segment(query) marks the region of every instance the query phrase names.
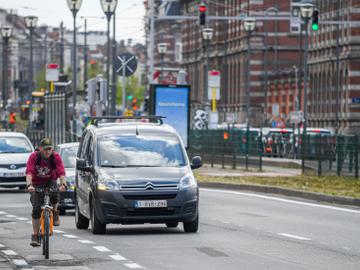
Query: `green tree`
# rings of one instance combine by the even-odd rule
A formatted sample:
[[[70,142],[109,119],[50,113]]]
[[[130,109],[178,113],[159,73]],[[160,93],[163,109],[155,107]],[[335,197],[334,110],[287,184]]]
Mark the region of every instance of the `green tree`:
[[[137,76],[133,75],[134,76],[128,77],[126,79],[126,95],[128,96],[130,95],[137,98],[139,100],[139,104],[144,100],[145,90],[145,86],[140,84]],[[122,103],[122,83],[121,79],[119,79],[117,85],[117,104],[121,105]]]
[[[37,89],[33,89],[36,90],[38,90],[42,88],[47,89],[48,87],[48,82],[45,81],[45,72],[46,72],[45,68],[43,68],[36,74],[35,78],[36,84]]]

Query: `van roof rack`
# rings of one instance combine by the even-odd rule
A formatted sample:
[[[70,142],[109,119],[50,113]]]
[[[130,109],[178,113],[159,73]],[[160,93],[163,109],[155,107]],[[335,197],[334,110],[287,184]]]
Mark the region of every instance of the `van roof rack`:
[[[152,120],[156,120],[156,123],[160,125],[163,125],[164,123],[163,119],[167,117],[151,115],[146,115],[148,116],[102,116],[90,117],[91,121],[91,125],[98,126],[99,121],[104,120],[144,120],[146,119],[150,121]]]

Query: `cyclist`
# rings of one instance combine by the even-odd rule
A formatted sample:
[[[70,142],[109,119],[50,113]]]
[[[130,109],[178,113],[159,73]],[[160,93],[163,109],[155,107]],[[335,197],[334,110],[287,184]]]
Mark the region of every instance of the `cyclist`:
[[[60,178],[60,184],[59,191],[64,192],[67,188],[66,184],[65,171],[62,159],[59,154],[55,152],[52,144],[51,139],[45,138],[41,140],[38,151],[31,154],[27,162],[26,176],[27,190],[30,194],[30,200],[33,208],[32,213],[32,218],[33,232],[30,245],[34,247],[40,246],[40,240],[38,234],[40,227],[40,222],[41,208],[44,198],[44,194],[42,193],[35,192],[35,188],[45,188],[43,187],[57,188],[57,179]],[[60,226],[58,206],[59,198],[59,192],[52,192],[50,196],[51,204],[53,205],[54,221],[54,226]]]

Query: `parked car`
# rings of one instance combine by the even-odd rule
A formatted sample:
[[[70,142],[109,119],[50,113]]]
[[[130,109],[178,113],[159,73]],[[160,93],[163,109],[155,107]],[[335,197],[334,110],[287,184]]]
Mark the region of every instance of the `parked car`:
[[[0,187],[18,187],[21,189],[25,189],[26,185],[26,164],[28,159],[30,155],[34,150],[34,148],[27,136],[22,133],[12,132],[0,132]]]
[[[79,143],[64,143],[66,144],[61,144],[57,146],[55,150],[58,152],[62,159],[65,167],[67,184],[68,188],[66,192],[60,192],[60,201],[59,206],[60,214],[63,215],[66,213],[66,210],[75,208],[74,196],[75,182],[75,175],[76,159]]]
[[[308,141],[307,145],[305,149],[305,157],[312,159],[316,159],[320,158],[335,161],[335,156],[336,140],[334,134],[329,129],[319,128],[307,128],[306,131]],[[301,148],[303,129],[301,129],[299,134],[299,130],[295,130],[294,134],[295,144],[297,150],[298,156],[302,157],[301,156],[302,152]]]
[[[106,225],[111,223],[120,224],[143,224],[148,223],[159,224],[164,223],[169,227],[177,227],[179,222],[183,222],[184,232],[197,232],[199,220],[199,191],[192,170],[201,167],[201,157],[195,157],[189,162],[184,146],[176,130],[169,125],[150,123],[131,122],[129,123],[113,123],[96,126],[92,125],[86,128],[81,139],[77,159],[76,169],[75,208],[75,221],[78,229],[87,229],[91,220],[91,229],[94,234],[101,234],[106,233]]]

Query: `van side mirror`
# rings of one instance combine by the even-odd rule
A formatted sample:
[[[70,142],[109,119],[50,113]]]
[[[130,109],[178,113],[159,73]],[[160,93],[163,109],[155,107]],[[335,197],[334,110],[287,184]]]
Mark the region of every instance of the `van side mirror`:
[[[191,169],[197,169],[201,167],[202,167],[202,160],[200,156],[196,156],[192,158],[191,165]]]
[[[76,168],[81,171],[89,172],[93,172],[93,168],[87,165],[87,163],[85,159],[81,159],[77,158],[76,161]]]

